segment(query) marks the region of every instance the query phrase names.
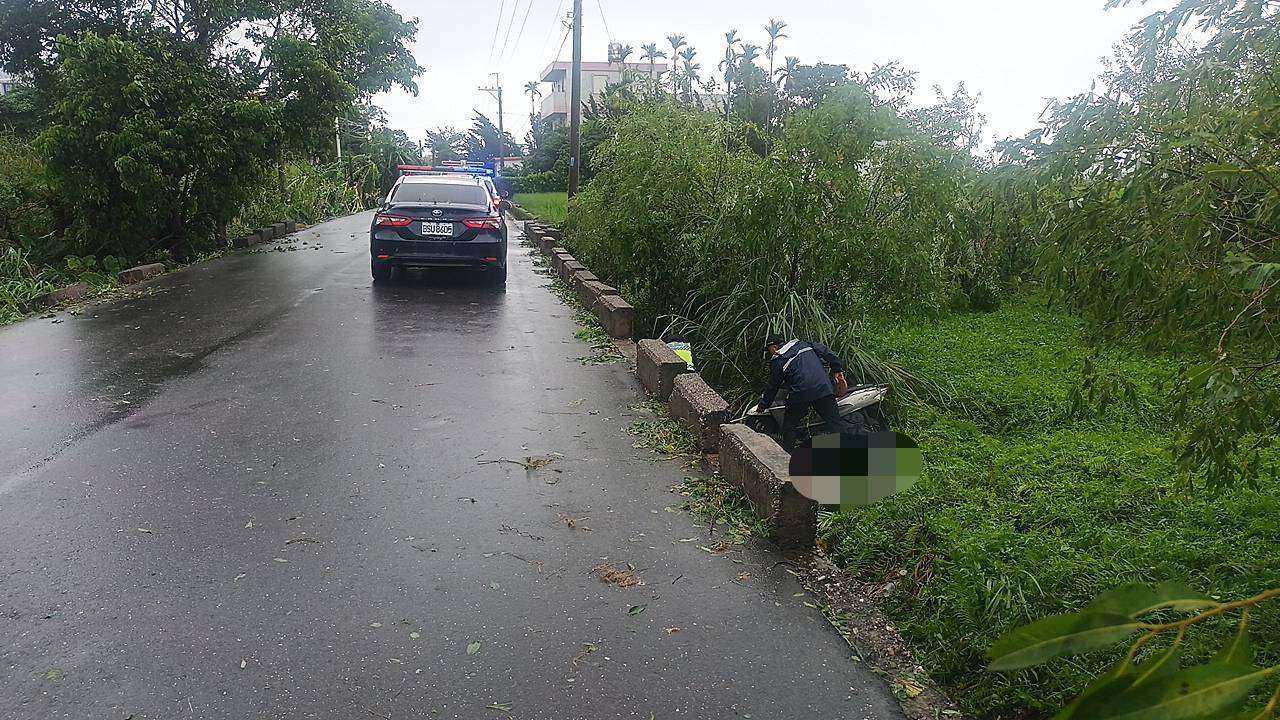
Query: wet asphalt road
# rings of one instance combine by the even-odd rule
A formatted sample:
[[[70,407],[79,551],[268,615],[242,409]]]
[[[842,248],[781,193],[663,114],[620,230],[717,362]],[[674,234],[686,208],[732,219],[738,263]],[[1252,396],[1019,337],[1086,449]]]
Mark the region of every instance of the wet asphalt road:
[[[420,277],[374,288],[369,280],[365,214],[300,231],[296,251],[230,256],[160,278],[135,297],[0,329],[0,718],[433,718],[595,719],[600,718],[901,718],[884,684],[858,662],[769,551],[738,548],[715,556],[698,547],[715,544],[669,490],[686,471],[635,447],[625,428],[640,417],[638,386],[624,365],[586,366],[573,322],[513,237],[511,282],[505,292],[457,278]],[[619,590],[589,574],[605,561],[634,564],[645,585]],[[561,459],[531,472],[513,464],[482,461],[554,454]]]

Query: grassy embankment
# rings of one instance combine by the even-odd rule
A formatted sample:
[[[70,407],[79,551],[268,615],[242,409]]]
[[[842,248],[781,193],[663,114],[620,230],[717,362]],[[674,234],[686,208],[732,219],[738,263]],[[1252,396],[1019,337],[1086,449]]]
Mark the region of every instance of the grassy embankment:
[[[1171,435],[1162,422],[1156,383],[1174,372],[1169,360],[1114,349],[1102,351],[1098,361],[1137,380],[1138,406],[1113,406],[1101,413],[1072,408],[1086,346],[1082,322],[1025,300],[1013,300],[994,314],[959,314],[939,321],[908,321],[868,333],[870,349],[943,386],[947,399],[901,403],[895,408],[896,426],[919,441],[925,453],[925,475],[913,490],[874,506],[825,517],[821,534],[828,551],[844,566],[887,591],[885,606],[928,669],[970,711],[981,718],[1015,718],[1056,709],[1115,657],[1094,655],[1081,662],[1058,661],[1032,674],[1009,676],[985,672],[984,652],[1001,632],[1040,616],[1077,609],[1099,591],[1127,582],[1181,581],[1224,598],[1239,599],[1280,584],[1280,481],[1269,477],[1258,490],[1232,489],[1217,497],[1181,486],[1170,454]],[[1271,663],[1280,658],[1280,608],[1265,607],[1254,616],[1254,642]],[[1226,642],[1233,627],[1219,626],[1214,634],[1190,637],[1185,656],[1203,658]]]
[[[565,193],[557,192],[553,193],[539,193],[517,194],[513,200],[531,213],[543,220],[555,224],[563,223],[567,214],[567,197]]]

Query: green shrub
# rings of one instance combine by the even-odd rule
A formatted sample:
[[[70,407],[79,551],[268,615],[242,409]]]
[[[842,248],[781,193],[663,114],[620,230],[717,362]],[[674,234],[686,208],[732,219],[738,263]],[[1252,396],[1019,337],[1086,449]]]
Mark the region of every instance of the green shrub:
[[[510,178],[512,184],[513,192],[526,194],[541,193],[562,193],[567,191],[567,175],[553,171],[545,171],[543,172],[514,176]]]

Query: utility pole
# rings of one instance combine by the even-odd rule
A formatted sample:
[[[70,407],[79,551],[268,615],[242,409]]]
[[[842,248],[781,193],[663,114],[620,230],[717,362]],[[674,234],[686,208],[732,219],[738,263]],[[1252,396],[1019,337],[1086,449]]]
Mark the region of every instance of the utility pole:
[[[335,116],[335,121],[334,125],[335,129],[335,140],[337,157],[338,161],[342,159],[342,154],[341,137],[339,123],[339,117]]]
[[[568,189],[568,197],[572,198],[578,193],[580,180],[581,154],[581,112],[582,108],[581,89],[582,45],[582,0],[574,0],[573,11],[573,25],[572,29],[573,39],[571,82],[570,135],[570,159]]]
[[[505,146],[504,114],[503,99],[503,89],[501,81],[501,77],[499,73],[493,73],[495,80],[495,87],[491,88],[479,88],[480,91],[488,92],[496,97],[498,105],[499,154],[495,167],[496,174],[501,175],[504,168]]]

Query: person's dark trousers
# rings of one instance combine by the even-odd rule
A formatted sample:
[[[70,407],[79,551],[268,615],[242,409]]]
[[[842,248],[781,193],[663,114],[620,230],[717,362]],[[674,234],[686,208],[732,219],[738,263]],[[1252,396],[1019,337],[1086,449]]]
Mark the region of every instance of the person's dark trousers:
[[[784,449],[791,451],[795,446],[800,427],[811,408],[815,411],[824,423],[824,433],[854,433],[863,432],[862,428],[846,421],[840,415],[835,395],[828,395],[812,401],[786,402],[782,427],[783,443]]]

